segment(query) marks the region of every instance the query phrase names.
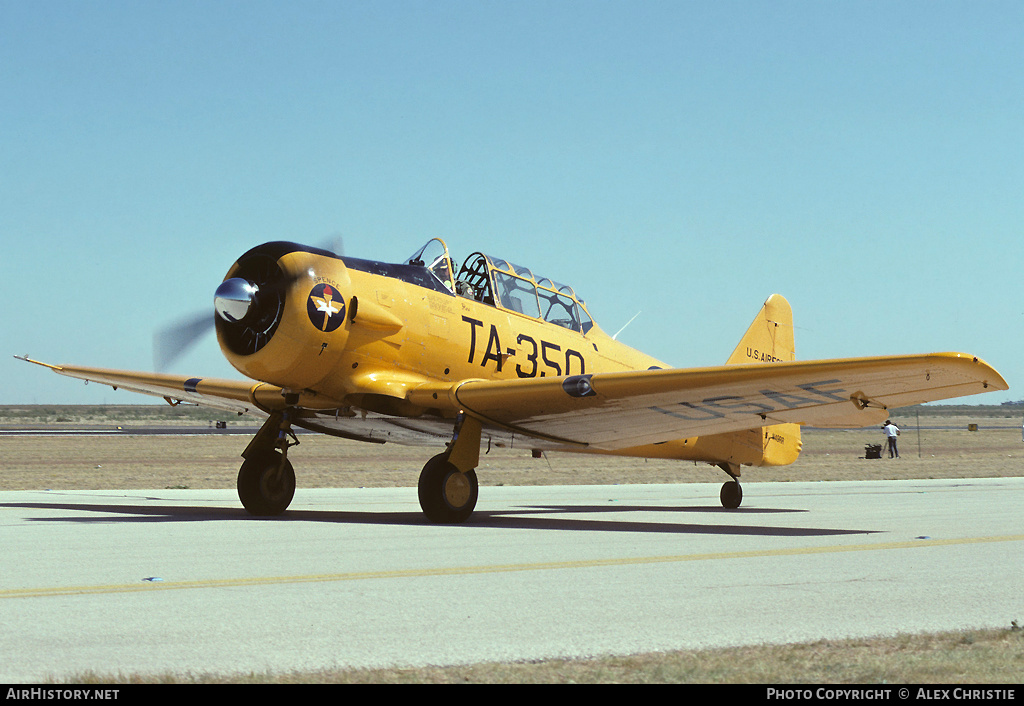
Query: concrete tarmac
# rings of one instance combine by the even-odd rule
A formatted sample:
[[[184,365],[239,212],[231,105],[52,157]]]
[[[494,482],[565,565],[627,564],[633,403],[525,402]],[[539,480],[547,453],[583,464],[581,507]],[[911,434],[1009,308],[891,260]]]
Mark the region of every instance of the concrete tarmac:
[[[276,519],[253,518],[242,511],[233,490],[0,491],[0,526],[4,540],[0,592],[0,682],[30,682],[79,674],[276,672],[341,667],[415,666],[575,657],[1002,626],[1024,620],[1024,518],[1024,477],[1003,479],[745,484],[744,506],[731,512],[718,507],[718,484],[521,487],[482,487],[476,513],[467,525],[436,527],[422,518],[414,489],[299,489],[288,513]]]

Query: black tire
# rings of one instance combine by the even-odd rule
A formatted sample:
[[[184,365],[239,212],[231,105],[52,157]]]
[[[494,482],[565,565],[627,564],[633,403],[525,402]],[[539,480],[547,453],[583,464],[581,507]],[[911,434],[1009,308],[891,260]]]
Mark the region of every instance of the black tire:
[[[291,463],[286,458],[279,474],[277,470],[281,464],[281,454],[276,449],[255,454],[246,459],[240,469],[237,480],[237,489],[241,503],[249,513],[258,516],[273,516],[283,513],[293,498],[296,485],[295,474]]]
[[[739,507],[742,501],[742,490],[740,484],[736,481],[729,481],[723,484],[720,494],[720,499],[723,506],[728,509],[734,509]]]
[[[421,508],[430,521],[441,524],[461,523],[468,519],[474,510],[478,495],[478,481],[474,470],[462,473],[440,455],[431,459],[424,467],[419,478],[418,491]]]

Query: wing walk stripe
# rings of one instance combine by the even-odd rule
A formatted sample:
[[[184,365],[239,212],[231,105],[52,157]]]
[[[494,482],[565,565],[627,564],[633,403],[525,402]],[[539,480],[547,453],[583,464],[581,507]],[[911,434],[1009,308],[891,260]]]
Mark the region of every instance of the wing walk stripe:
[[[0,599],[33,598],[73,595],[106,594],[153,591],[251,586],[365,580],[379,580],[442,576],[449,576],[551,570],[578,569],[681,562],[792,556],[868,551],[897,550],[1005,542],[1024,541],[1024,534],[1013,535],[943,539],[931,539],[863,544],[694,554],[528,563],[361,572],[267,577],[260,577],[114,585],[47,587],[0,590]]]

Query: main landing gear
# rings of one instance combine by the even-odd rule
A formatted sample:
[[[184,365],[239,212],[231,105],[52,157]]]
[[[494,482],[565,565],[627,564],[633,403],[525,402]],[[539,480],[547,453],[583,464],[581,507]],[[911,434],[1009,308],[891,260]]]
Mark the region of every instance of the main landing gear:
[[[723,484],[720,493],[720,499],[723,507],[729,509],[734,509],[739,507],[742,501],[742,489],[739,482],[740,470],[739,465],[724,462],[717,465],[733,479]]]
[[[474,470],[478,463],[482,427],[479,421],[463,414],[457,419],[453,438],[445,452],[434,457],[425,464],[419,478],[418,492],[421,508],[430,521],[441,524],[459,523],[468,519],[474,510],[478,496],[478,481]],[[238,496],[248,513],[259,516],[278,516],[288,507],[293,497],[296,485],[294,470],[287,456],[288,449],[299,443],[291,429],[290,412],[286,410],[272,414],[242,454],[245,460],[240,469],[237,481]]]
[[[240,501],[249,513],[259,516],[272,516],[281,514],[289,505],[294,495],[296,480],[292,465],[287,458],[287,449],[299,443],[291,429],[289,411],[273,413],[242,454],[245,460],[240,469],[237,480],[237,488]]]
[[[427,517],[433,522],[441,524],[459,523],[465,521],[473,512],[478,496],[478,481],[474,470],[463,472],[445,459],[446,454],[441,454],[430,459],[424,467],[419,478],[418,489],[420,505]]]
[[[478,481],[474,469],[478,465],[482,426],[480,422],[461,413],[457,420],[453,439],[445,452],[430,459],[422,469],[418,484],[418,492],[421,508],[430,521],[440,524],[462,523],[473,513],[478,497]]]

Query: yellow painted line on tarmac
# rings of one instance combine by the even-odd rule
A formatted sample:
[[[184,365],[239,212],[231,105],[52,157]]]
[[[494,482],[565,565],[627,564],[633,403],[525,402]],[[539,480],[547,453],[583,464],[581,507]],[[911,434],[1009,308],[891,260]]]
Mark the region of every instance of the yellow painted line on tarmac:
[[[471,566],[302,575],[198,580],[192,581],[156,581],[142,580],[138,583],[105,585],[45,587],[0,590],[0,599],[31,598],[62,596],[128,593],[151,591],[255,586],[288,584],[392,579],[589,568],[683,562],[828,554],[849,552],[874,551],[1024,541],[1024,534],[946,539],[919,539],[895,542],[778,549],[657,556]]]

